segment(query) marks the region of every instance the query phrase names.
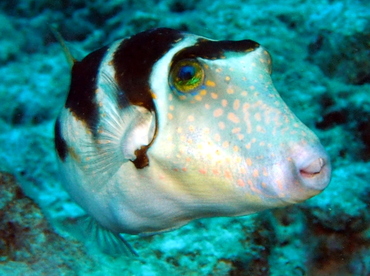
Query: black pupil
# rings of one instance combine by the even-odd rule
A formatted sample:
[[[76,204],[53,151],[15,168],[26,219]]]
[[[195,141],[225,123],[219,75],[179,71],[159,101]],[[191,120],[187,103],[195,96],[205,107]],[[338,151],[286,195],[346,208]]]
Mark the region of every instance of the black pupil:
[[[193,66],[187,65],[182,67],[181,67],[178,73],[178,77],[180,81],[187,81],[192,79],[195,75],[195,68]]]

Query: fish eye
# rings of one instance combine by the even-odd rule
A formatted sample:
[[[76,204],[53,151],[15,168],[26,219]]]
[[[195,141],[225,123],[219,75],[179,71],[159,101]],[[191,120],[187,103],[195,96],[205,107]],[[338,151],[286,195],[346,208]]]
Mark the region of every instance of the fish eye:
[[[202,67],[198,61],[191,59],[186,59],[178,62],[173,66],[170,75],[170,83],[175,89],[181,93],[190,93],[197,88],[203,84],[204,76],[204,71]]]

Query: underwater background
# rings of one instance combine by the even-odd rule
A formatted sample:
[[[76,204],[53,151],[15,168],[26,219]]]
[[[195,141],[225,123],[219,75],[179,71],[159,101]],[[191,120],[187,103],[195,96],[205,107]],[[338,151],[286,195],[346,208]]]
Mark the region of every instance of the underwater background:
[[[370,3],[366,0],[282,0],[272,1],[140,0],[136,1],[36,0],[1,1],[0,2],[0,213],[0,275],[260,275],[370,275],[370,91]],[[53,138],[54,123],[67,95],[70,78],[70,69],[63,52],[50,30],[50,25],[55,25],[77,58],[120,38],[155,27],[170,27],[214,39],[253,39],[268,48],[273,60],[273,81],[281,96],[296,115],[318,135],[331,158],[333,170],[332,182],[325,191],[306,202],[289,207],[271,210],[244,217],[200,219],[172,232],[146,237],[124,235],[141,257],[131,258],[103,254],[88,242],[95,236],[84,236],[79,222],[86,214],[69,197],[59,182]]]

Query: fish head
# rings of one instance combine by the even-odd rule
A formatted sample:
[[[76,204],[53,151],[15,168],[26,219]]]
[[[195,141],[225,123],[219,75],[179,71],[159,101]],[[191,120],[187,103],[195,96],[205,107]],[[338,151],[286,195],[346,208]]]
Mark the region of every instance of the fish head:
[[[163,169],[164,174],[173,179],[176,187],[196,197],[205,204],[214,200],[226,206],[225,212],[242,214],[258,210],[300,202],[320,193],[328,184],[330,179],[330,160],[315,134],[302,123],[286,105],[275,88],[271,78],[271,58],[267,50],[252,40],[232,41],[213,41],[190,35],[176,47],[154,65],[151,79],[152,89],[159,119],[158,136],[149,152],[150,159]]]

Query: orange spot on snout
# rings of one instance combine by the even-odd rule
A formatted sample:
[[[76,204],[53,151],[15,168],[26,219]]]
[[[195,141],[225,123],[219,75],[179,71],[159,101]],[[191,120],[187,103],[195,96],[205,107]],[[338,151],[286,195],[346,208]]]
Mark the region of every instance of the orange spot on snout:
[[[226,178],[231,179],[232,177],[232,175],[230,171],[228,170],[227,169],[224,173],[224,175]]]
[[[247,184],[241,179],[238,179],[237,182],[238,186],[243,187]]]
[[[207,80],[205,84],[210,87],[215,87],[216,85],[216,83],[210,80]]]
[[[240,122],[239,118],[233,113],[231,111],[228,115],[228,119],[232,122],[234,123],[238,123]]]
[[[199,169],[199,172],[202,174],[206,174],[208,172],[204,169]]]
[[[218,117],[222,115],[223,113],[223,109],[219,108],[217,109],[213,112],[213,116],[215,117]]]

